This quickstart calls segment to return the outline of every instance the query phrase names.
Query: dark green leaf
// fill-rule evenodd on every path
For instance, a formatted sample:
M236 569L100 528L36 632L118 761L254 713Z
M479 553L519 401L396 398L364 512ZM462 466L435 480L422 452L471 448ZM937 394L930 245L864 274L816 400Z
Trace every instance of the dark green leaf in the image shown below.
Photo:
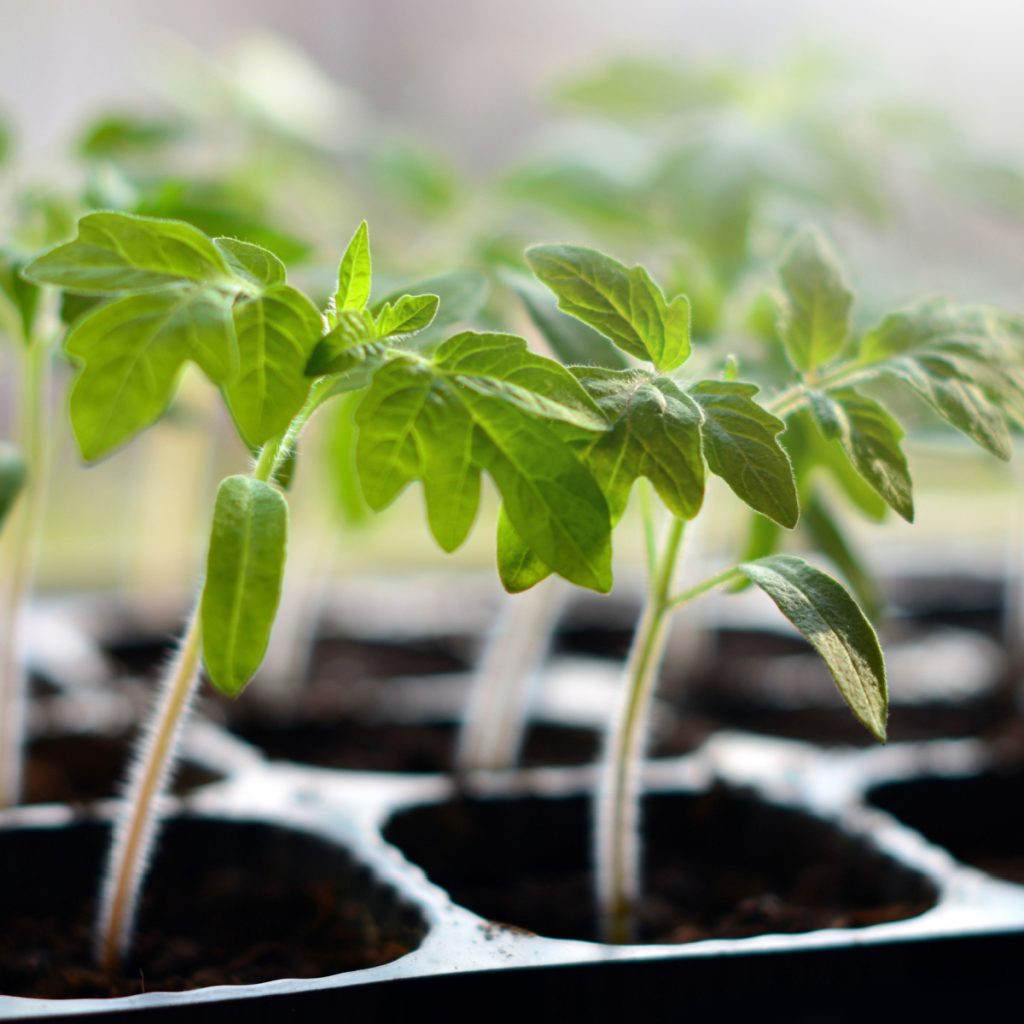
M371 315L366 309L340 310L336 315L334 327L316 343L305 370L307 376L316 377L340 373L350 370L375 352L383 351L383 345L377 341L376 329Z
M258 245L233 238L214 238L214 244L223 256L230 269L239 277L258 287L268 287L286 282L287 273L284 263L272 252Z
M759 389L754 385L740 381L701 381L690 389L690 394L703 409L704 419L702 430L704 455L711 471L724 479L736 495L757 511L787 528L795 526L799 516L799 503L790 459L776 438L785 430L785 423L765 410L752 399Z
M551 575L551 571L530 549L522 540L509 519L503 506L498 517L496 552L499 577L506 591L513 594L524 592Z
M288 511L286 500L274 487L250 477L235 476L225 479L218 489L208 555L206 579L201 600L201 619L204 662L211 682L219 691L233 697L238 695L256 672L264 656L280 598L287 549Z
M338 287L334 297L336 311L354 309L359 310L365 307L370 297L372 266L367 224L364 220L357 229L347 247L340 263L338 277Z
M27 473L25 461L18 449L6 442L0 442L0 526L10 513L25 482Z
M838 581L797 557L786 555L776 555L740 565L740 570L766 593L823 658L842 695L859 721L881 742L885 742L888 711L888 692L883 657L875 631L856 603Z

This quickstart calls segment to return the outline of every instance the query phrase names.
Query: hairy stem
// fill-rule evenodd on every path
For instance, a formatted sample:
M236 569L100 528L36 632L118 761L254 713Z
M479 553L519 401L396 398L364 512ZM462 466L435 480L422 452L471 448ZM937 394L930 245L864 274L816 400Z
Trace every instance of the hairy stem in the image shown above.
M6 538L9 557L3 595L0 599L0 807L16 804L20 798L23 761L25 717L28 677L23 634L25 605L33 584L46 503L51 447L47 398L50 380L50 350L41 339L33 339L25 350L20 409L19 441L27 461L27 479Z
M567 596L567 586L560 579L554 578L542 583L525 595L509 599L505 604L477 667L463 725L457 743L456 768L460 775L480 770L507 770L513 768L518 758L529 717L530 696L542 665L550 649L552 638Z
M655 572L651 578L647 601L627 660L620 706L609 730L597 796L596 817L596 882L602 934L608 942L627 943L633 938L633 910L639 890L640 839L639 834L640 774L653 693L664 650L670 606L669 596L683 539L684 521L672 518Z

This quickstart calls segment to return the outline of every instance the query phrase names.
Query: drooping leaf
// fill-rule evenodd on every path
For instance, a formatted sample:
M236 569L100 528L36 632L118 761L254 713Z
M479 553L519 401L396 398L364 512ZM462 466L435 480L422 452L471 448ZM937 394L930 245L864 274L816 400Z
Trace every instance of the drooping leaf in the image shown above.
M100 458L160 418L169 404L186 360L196 362L214 383L224 384L237 370L238 359L229 298L218 290L186 286L124 297L99 307L79 319L66 338L66 352L81 365L71 390L70 411L73 429L83 457L90 461Z
M273 486L247 476L233 476L222 481L217 494L200 612L204 663L211 682L221 693L237 697L255 673L264 657L280 597L287 548L288 510L284 497Z
M526 591L551 575L551 571L532 551L522 540L509 519L503 506L498 517L496 552L499 577L503 586L508 593L515 594Z
M77 238L52 249L33 260L23 273L32 283L53 285L81 294L109 294L150 291L185 281L194 283L229 284L236 283L221 253L210 239L195 227L181 221L151 218L116 212L100 212L86 215L79 220Z
M633 370L603 370L591 367L578 367L573 371L611 424L611 429L596 439L587 451L586 461L605 494L614 523L621 517L636 479L643 476L649 479L668 509L678 518L690 520L699 512L704 496L705 473L701 442L702 411L699 405L671 379Z
M689 304L683 295L667 304L660 290L643 267L628 268L600 252L582 247L566 245L544 245L528 249L526 258L535 275L557 296L559 308L599 331L626 352L653 363L656 368L666 372L678 367L688 358L690 351Z
M239 370L225 385L224 394L241 436L251 446L259 446L283 431L305 402L311 383L305 368L321 336L322 322L319 312L302 293L287 285L279 284L235 304L232 314L239 355Z
M789 359L798 370L806 373L829 363L840 351L849 337L853 296L846 286L835 256L819 232L813 229L804 229L797 234L787 248L779 271L784 292L779 329Z
M8 251L0 250L0 303L6 301L13 315L11 319L23 341L28 343L32 336L40 299L40 288L22 276L21 272L27 263L24 259Z
M287 272L284 263L271 251L259 245L233 238L222 237L212 240L231 270L239 277L258 287L269 287L286 282Z
M799 516L799 504L793 471L789 458L777 438L785 429L785 423L765 410L752 399L759 389L754 385L742 382L705 380L690 388L690 393L703 410L704 420L702 428L703 450L710 470L724 479L734 493L755 510L787 528L795 526Z
M393 304L385 303L376 317L375 326L378 337L382 338L418 332L429 326L435 317L440 299L435 295L403 295Z
M370 296L372 265L367 223L363 221L357 229L344 252L339 268L337 290L334 296L336 310L361 309L366 306Z
M24 458L15 446L6 442L0 442L0 527L10 513L25 482L27 474L26 464Z
M912 484L908 464L900 446L903 430L895 419L877 402L851 389L839 389L818 396L814 409L826 435L838 438L850 460L861 475L888 505L910 523L914 515Z
M888 693L883 655L875 631L856 603L838 581L794 555L774 555L760 560L741 564L738 569L766 593L823 658L842 695L859 721L881 742L885 742L888 711Z

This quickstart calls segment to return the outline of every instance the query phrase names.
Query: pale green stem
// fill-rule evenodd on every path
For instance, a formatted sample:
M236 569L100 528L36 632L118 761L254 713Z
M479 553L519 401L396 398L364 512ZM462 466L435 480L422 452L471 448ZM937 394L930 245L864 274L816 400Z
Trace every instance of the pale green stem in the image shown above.
M24 355L19 431L19 441L26 458L27 472L25 487L14 513L5 542L10 558L0 612L0 806L11 806L20 799L24 747L25 712L28 684L28 672L24 647L24 622L25 606L33 585L45 511L50 460L52 452L47 397L50 388L50 347L38 338L30 340Z

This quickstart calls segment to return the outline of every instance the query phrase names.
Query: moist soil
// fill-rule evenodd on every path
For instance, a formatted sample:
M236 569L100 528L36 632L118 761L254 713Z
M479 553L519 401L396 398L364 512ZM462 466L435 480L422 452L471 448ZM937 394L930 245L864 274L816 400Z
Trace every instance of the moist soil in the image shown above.
M215 985L253 984L283 978L314 978L391 962L418 946L426 929L421 917L335 847L308 835L261 824L183 820L169 826L146 887L134 952L121 973L113 977L91 967L91 927L95 912L93 892L108 830L98 825L7 833L0 844L0 862L3 866L3 937L0 946L0 993L45 998L121 997L156 990L185 990Z
M751 795L721 787L701 796L666 794L647 797L644 807L645 859L644 896L637 910L638 943L669 943L866 926L920 915L936 903L937 893L927 878L818 818L758 801ZM593 908L593 879L588 868L589 800L577 797L562 799L522 798L490 801L466 800L416 808L395 815L384 834L459 903L493 921L552 937L599 941Z

